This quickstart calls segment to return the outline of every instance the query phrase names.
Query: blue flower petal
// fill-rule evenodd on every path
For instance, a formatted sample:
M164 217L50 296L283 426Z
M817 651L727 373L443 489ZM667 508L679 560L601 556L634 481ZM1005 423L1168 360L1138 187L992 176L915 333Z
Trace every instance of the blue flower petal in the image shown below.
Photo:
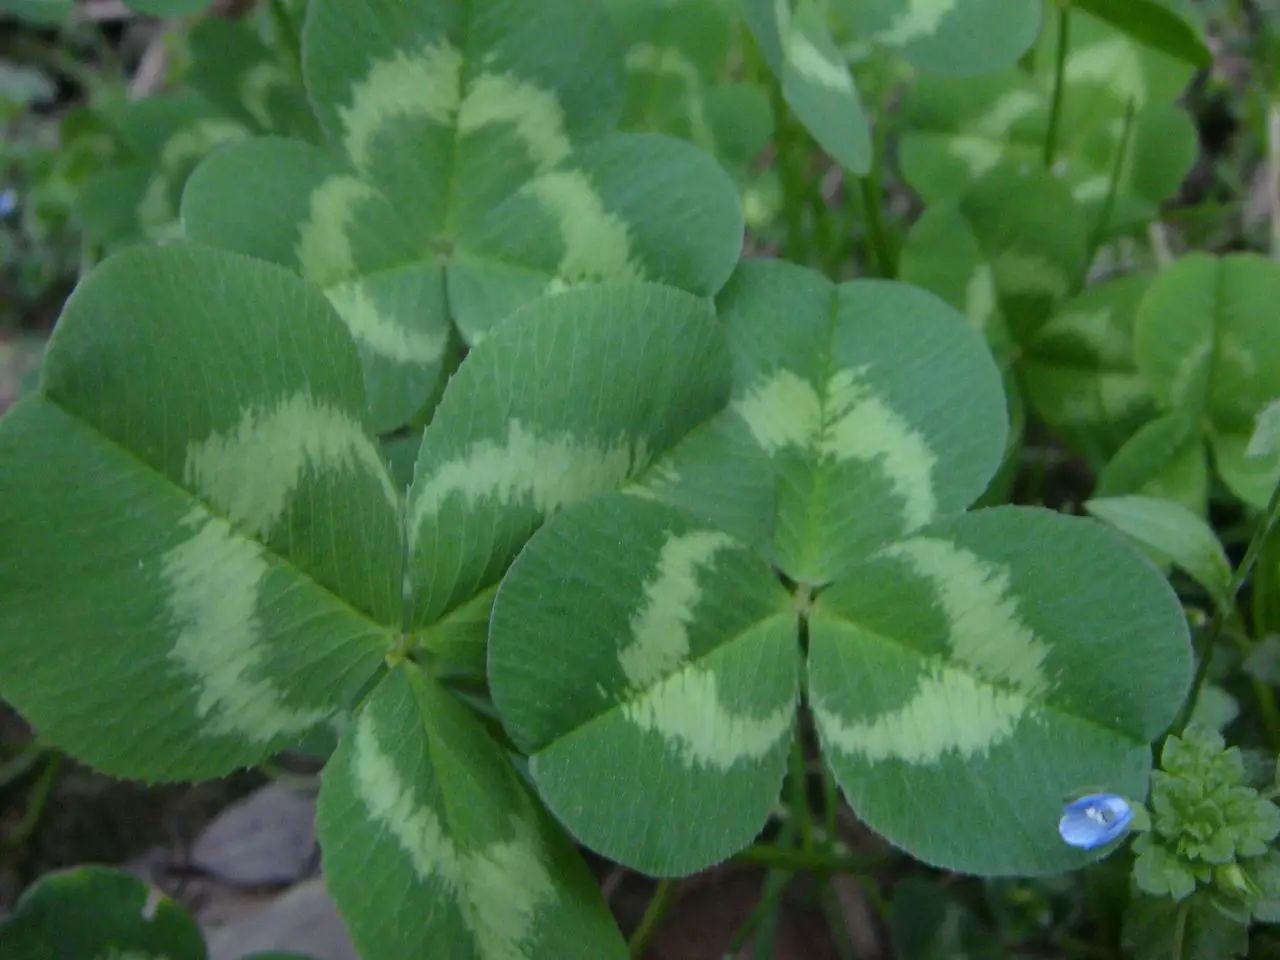
M1066 805L1059 823L1059 834L1068 845L1086 850L1092 850L1111 843L1125 832L1133 818L1133 811L1129 803L1122 797L1112 794L1091 794Z

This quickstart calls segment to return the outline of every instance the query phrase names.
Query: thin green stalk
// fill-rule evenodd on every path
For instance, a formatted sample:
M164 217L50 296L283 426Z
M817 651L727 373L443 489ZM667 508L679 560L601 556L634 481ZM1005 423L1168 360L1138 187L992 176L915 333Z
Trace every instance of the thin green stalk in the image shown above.
M1215 610L1201 646L1199 662L1188 699L1170 731L1174 734L1181 734L1189 722L1207 675L1217 645L1225 631L1228 623L1235 614L1237 597L1256 564L1267 538L1280 517L1280 485L1277 485L1250 540L1244 556L1233 572L1228 588L1221 602Z
M301 59L300 30L294 21L282 0L268 0L268 9L280 40L289 54L292 62L297 69L301 72Z
M0 766L0 789L5 788L24 777L52 749L34 740L22 747L20 751Z
M670 879L661 879L658 883L642 917L628 943L630 957L640 957L645 952L670 908L676 899L676 891L675 882Z
M64 759L62 753L51 753L50 758L31 790L23 817L4 839L6 844L11 847L20 847L35 830L44 812Z
M1131 145L1136 113L1136 99L1131 97L1127 105L1122 130L1109 180L1108 191L1104 205L1090 243L1090 251L1096 251L1105 237L1113 215L1121 178Z
M817 255L824 273L833 280L838 280L843 254L839 237L834 227L832 211L822 191L822 177L810 175L807 179L809 186L809 206Z
M783 193L784 217L786 225L786 236L784 251L787 258L798 263L807 262L809 247L804 221L805 195L806 191L803 174L797 166L795 157L797 141L792 119L782 93L780 84L774 81L769 84L770 95L775 121L774 134L775 160Z
M874 261L875 269L878 276L888 279L895 278L897 271L896 261L887 234L882 213L882 190L877 166L873 165L872 170L864 177L858 178L860 193L867 226L868 259Z
M806 767L801 726L798 723L791 749L789 763L789 800L793 816L798 824L800 835L800 849L807 855L815 850L814 835L814 824L808 796Z
M768 918L777 916L781 898L794 876L794 872L789 870L771 870L766 874L762 896L747 918L730 939L723 955L727 958L734 958L755 932Z
M1058 9L1058 31L1054 81L1049 122L1044 149L1044 162L1046 167L1051 168L1056 161L1065 88L1065 74L1070 42L1070 13L1068 0L1061 0Z
M884 864L888 858L876 855L862 856L815 850L811 851L767 844L757 844L738 854L735 859L739 861L795 870L802 870L817 874L844 873L866 873Z
M839 797L834 778L824 762L822 769L822 778L824 825L825 834L829 844L834 843L836 839Z
M1189 899L1183 901L1176 916L1172 948L1172 960L1183 960L1185 937L1191 901Z
M854 947L835 892L828 878L824 878L819 896L820 904L836 951L841 960L855 960Z

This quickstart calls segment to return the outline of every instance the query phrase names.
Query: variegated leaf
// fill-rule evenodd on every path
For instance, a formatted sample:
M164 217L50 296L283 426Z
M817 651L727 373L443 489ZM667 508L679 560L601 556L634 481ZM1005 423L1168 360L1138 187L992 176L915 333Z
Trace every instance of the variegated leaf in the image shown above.
M543 800L580 841L623 864L656 875L681 875L701 869L743 848L759 831L778 796L793 726L799 675L796 610L764 562L725 533L669 506L613 494L567 509L536 534L502 583L493 615L489 667L493 698L516 745L530 756L530 772Z
M411 627L423 629L496 582L527 538L548 515L576 500L622 486L724 406L729 390L729 366L723 337L707 303L680 291L648 284L604 284L572 291L528 305L471 352L450 383L423 440L408 506L409 556L408 582L412 593Z
M353 938L366 960L386 960L443 955L491 960L539 960L549 957L586 960L622 960L628 954L595 883L564 834L538 806L498 745L473 715L414 665L393 667L359 711L325 770L317 815L328 885L349 923Z
M309 6L304 47L307 88L328 142L293 170L304 148L277 141L224 151L204 166L185 195L184 222L189 235L287 264L324 287L364 348L378 426L391 429L417 417L436 392L423 384L441 377L440 357L420 359L443 348L443 308L468 343L478 342L514 309L547 293L604 280L656 280L709 296L724 283L741 248L742 219L733 184L708 156L679 141L654 136L608 135L621 109L620 55L607 40L609 28L604 12L572 0L542 2L532 17L523 3L461 0L426 7L387 0L317 0ZM387 258L365 259L369 244L380 243ZM388 287L381 274L403 269Z
M1209 481L1209 467L1206 449L1196 424L1186 416L1173 414L1152 419L1122 444L1100 473L1094 495L1100 497L1139 495L1168 499L1181 504L1200 516L1207 512Z
M1167 409L1190 418L1201 424L1220 475L1236 495L1260 510L1280 477L1280 455L1250 461L1244 454L1257 417L1280 391L1280 317L1275 310L1280 297L1280 266L1254 254L1238 254L1220 258L1193 253L1155 280L1141 304L1135 332L1135 349L1138 366Z
M975 326L984 331L998 355L1004 356L1012 344L1021 344L1032 338L1058 307L1081 287L1087 263L1087 222L1065 186L1038 166L1017 167L1001 166L985 175L954 201L930 207L911 229L902 253L900 278L927 288L963 312Z
M986 874L1046 874L1078 867L1100 855L1056 842L1063 802L1086 792L1110 792L1135 800L1146 796L1151 741L1171 722L1190 682L1190 642L1180 605L1158 571L1108 530L1090 521L1022 508L999 508L939 522L877 552L817 599L810 624L809 693L825 755L855 812L874 829L922 860L943 868Z
M1039 31L1042 5L1038 0L831 0L832 16L838 18L858 48L871 45L894 49L923 71L952 75L980 74L1014 64L1033 44Z
M392 647L402 609L400 497L364 424L358 360L339 320L318 293L286 272L232 253L178 245L123 253L97 269L71 298L50 345L38 393L21 401L0 424L0 520L9 546L0 557L0 692L47 737L106 772L147 779L217 776L290 745L351 702Z
M1022 369L1028 398L1044 421L1084 453L1096 466L1104 462L1142 425L1156 415L1155 397L1136 367L1133 352L1133 332L1139 305L1151 281L1143 275L1130 275L1092 286L1062 306L1026 345Z
M867 552L942 515L963 510L980 495L1001 461L1007 428L1004 396L998 373L983 342L955 311L924 291L887 281L861 281L835 286L814 272L777 261L745 262L718 300L734 357L734 397L727 411L641 477L635 491L688 508L753 543L768 541L766 550L789 577L815 586L831 581Z
M21 896L13 910L0 924L0 955L9 960L206 960L206 947L197 924L173 900L128 874L102 867L86 866L47 874Z

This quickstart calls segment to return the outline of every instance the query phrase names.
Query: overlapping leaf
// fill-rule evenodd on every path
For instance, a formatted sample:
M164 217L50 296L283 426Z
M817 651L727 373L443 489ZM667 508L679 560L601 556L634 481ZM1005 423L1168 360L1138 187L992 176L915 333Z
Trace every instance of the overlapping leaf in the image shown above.
M789 597L762 561L728 535L669 506L615 494L595 499L561 514L535 536L503 582L494 611L490 675L494 699L518 748L530 755L530 773L548 806L580 840L613 858L654 875L688 874L747 846L778 799L799 689L796 616Z
M369 960L426 956L440 953L496 960L545 957L620 960L628 954L594 881L569 842L530 795L498 745L467 708L409 663L393 669L363 706L326 769L317 817L329 888L347 917L356 944Z
M900 271L902 279L933 291L961 311L986 335L998 357L1006 360L1012 346L1032 340L1056 309L1082 285L1087 264L1087 224L1064 185L1039 167L1003 167L988 172L954 201L931 206L912 227L903 250Z
M1265 505L1280 475L1280 456L1250 458L1245 455L1258 416L1280 391L1280 325L1274 307L1280 295L1280 267L1258 256L1243 254L1219 258L1198 254L1186 257L1154 282L1140 306L1135 333L1136 363L1167 412L1193 421L1212 455L1219 476L1236 495L1259 509Z
M207 952L198 926L174 901L130 875L100 867L84 867L48 874L24 893L9 916L0 925L0 955L10 960L101 960L105 958L157 958L161 960L205 960Z
M809 621L809 695L829 762L858 815L916 856L948 868L983 873L1047 873L1082 864L1090 855L1061 844L1055 827L1065 798L1100 786L1135 798L1145 793L1150 740L1167 725L1189 682L1189 643L1180 605L1157 570L1099 524L1038 511L1002 509L961 516L994 472L1005 443L998 373L980 340L957 313L903 284L863 282L834 287L815 275L783 264L746 264L720 297L736 371L731 407L639 478L625 496L594 500L566 511L535 536L499 588L491 626L489 665L494 699L517 746L532 753L530 772L544 800L579 839L625 864L660 873L689 873L744 846L776 796L793 700L794 618L818 590ZM794 610L767 576L766 558L800 586Z
M184 202L184 222L190 235L290 266L325 289L362 349L375 423L387 430L422 414L446 365L450 321L474 344L515 308L552 290L603 280L660 280L702 295L712 295L726 279L741 245L742 222L733 185L708 156L678 141L648 135L609 135L622 105L620 57L607 41L609 26L603 12L566 0L541 4L535 18L520 3L485 4L456 0L436 8L372 0L320 0L309 7L303 56L308 92L329 143L323 147L267 139L219 153L194 176Z
M228 253L176 246L121 254L95 271L70 301L48 351L39 391L12 409L0 431L0 496L7 547L0 559L0 689L44 734L105 771L149 779L216 776L290 744L352 700L390 647L401 604L399 501L373 440L364 431L358 360L342 326L320 294L276 268ZM72 665L94 663L88 674Z

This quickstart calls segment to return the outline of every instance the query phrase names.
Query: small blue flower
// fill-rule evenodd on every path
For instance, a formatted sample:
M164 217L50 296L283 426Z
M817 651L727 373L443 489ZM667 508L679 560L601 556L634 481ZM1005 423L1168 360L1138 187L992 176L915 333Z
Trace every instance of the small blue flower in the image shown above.
M1110 843L1122 835L1128 827L1133 818L1133 811L1129 803L1122 797L1112 794L1090 794L1065 805L1059 824L1059 833L1063 840L1071 846L1086 850L1092 850Z
M17 191L11 187L0 191L0 219L6 218L11 214L15 212L18 206L18 198Z

